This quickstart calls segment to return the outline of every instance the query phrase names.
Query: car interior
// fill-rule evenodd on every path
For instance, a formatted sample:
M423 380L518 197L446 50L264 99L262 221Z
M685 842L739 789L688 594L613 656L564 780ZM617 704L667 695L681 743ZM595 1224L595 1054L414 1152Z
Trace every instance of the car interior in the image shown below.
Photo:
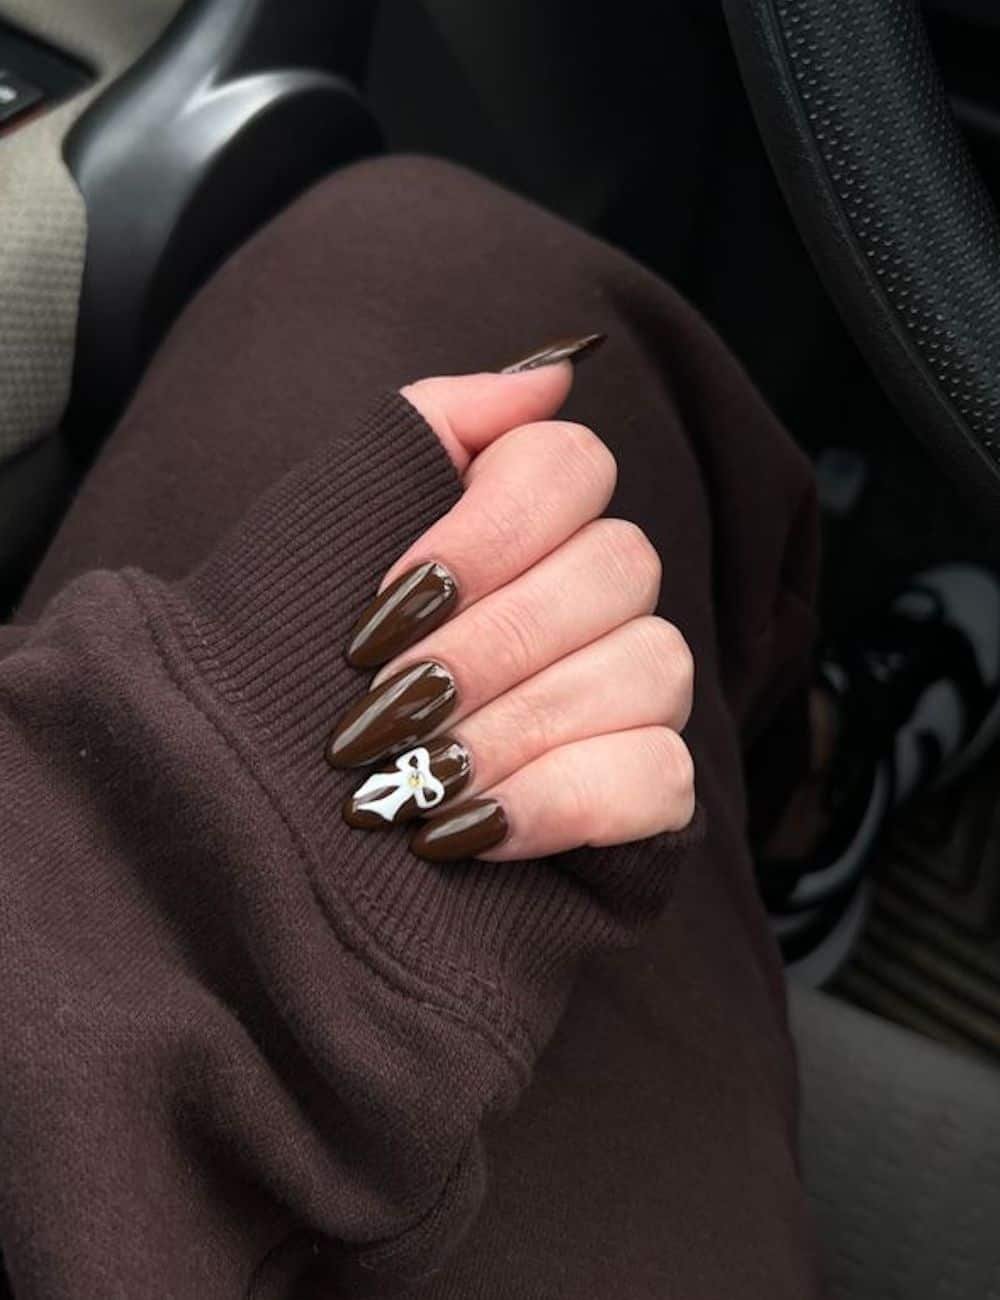
M356 160L389 151L443 156L495 180L626 251L678 287L716 327L816 467L824 528L823 630L830 637L879 604L916 568L956 559L1000 566L1000 110L1000 5L978 0L621 0L613 9L579 0L0 0L0 602L8 616L83 475L174 318L216 265L310 184ZM992 754L947 791L926 795L894 819L831 972L809 965L819 935L805 913L781 930L802 1079L802 1161L834 1297L1000 1297L1000 753Z

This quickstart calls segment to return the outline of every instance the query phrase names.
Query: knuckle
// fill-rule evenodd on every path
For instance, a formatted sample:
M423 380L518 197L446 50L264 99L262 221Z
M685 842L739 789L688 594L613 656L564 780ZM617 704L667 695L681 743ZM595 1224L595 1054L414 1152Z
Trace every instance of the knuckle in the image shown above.
M503 600L488 605L479 611L474 641L477 646L489 646L490 675L501 689L508 689L533 674L540 657L540 629L534 613L522 602Z
M647 730L644 734L644 741L648 749L648 758L655 768L665 775L667 784L673 789L681 789L694 784L694 765L689 748L677 732L664 726L658 726Z
M526 509L524 504L508 492L496 492L492 496L476 522L476 534L474 540L474 553L480 554L484 552L505 557L507 561L519 565L526 552L526 538L530 536L530 530L526 525Z
M599 538L606 562L610 566L612 581L623 583L636 594L643 606L653 606L658 598L662 576L662 562L656 549L640 527L628 520L610 518L598 521L595 526L600 530Z
M665 701L665 712L672 714L679 709L685 722L690 711L695 675L695 664L692 652L684 636L676 626L665 619L650 615L636 620L633 627L637 655L646 675L651 679L656 699Z
M677 732L664 726L650 730L647 737L651 752L650 756L657 769L665 774L664 789L669 792L670 809L677 813L673 820L680 825L685 825L693 815L695 803L695 764L689 748Z
M552 714L529 685L524 686L504 697L502 712L503 716L504 750L519 756L521 763L548 752L554 747L552 740Z
M567 825L574 827L574 837L584 844L597 844L604 836L608 814L604 801L594 795L599 795L588 776L586 767L580 764L573 764L564 770L561 779L561 814Z
M591 484L606 497L610 497L617 480L617 463L612 451L588 426L566 421L553 422L561 473L578 474L585 483Z

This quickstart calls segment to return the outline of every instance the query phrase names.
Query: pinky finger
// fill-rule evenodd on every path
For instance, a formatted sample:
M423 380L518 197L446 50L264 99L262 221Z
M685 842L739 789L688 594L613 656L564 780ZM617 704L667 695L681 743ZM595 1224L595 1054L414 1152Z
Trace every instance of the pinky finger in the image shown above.
M481 797L448 810L421 825L410 838L411 849L419 856L435 862L477 857L495 861L544 857L578 847L615 845L685 828L696 810L692 756L678 733L665 727L653 726L594 737L553 749L514 773Z

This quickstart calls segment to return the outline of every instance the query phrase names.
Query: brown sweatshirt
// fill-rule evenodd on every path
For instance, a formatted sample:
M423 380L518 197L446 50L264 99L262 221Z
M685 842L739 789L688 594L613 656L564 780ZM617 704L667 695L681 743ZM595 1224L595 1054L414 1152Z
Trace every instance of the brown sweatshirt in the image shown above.
M69 586L0 661L0 1242L11 1287L17 1298L253 1297L262 1300L301 1294L302 1270L316 1269L346 1296L377 1293L433 1270L467 1227L485 1191L480 1128L486 1114L513 1106L562 1009L580 960L597 949L629 944L664 905L675 867L697 830L600 853L580 851L542 862L434 867L410 856L402 835L348 830L338 808L358 776L331 772L322 754L334 721L366 682L342 658L346 634L391 561L454 502L461 488L434 435L401 396L389 395L367 419L273 489L198 573L173 585L134 571L91 574Z

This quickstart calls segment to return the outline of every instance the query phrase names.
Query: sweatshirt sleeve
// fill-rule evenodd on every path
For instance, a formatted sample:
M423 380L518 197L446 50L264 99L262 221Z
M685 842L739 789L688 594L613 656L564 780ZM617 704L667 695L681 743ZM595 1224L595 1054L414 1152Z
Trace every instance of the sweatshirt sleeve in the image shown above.
M480 1125L488 1113L512 1107L559 1015L580 960L597 949L628 944L660 910L694 831L599 853L579 851L540 863L432 865L411 857L401 836L348 830L338 809L354 778L326 766L324 745L342 709L366 684L342 659L347 632L392 560L458 498L459 484L434 435L404 398L394 394L266 496L196 574L171 585L136 571L91 574L68 587L0 662L0 1242L14 1295L49 1300L99 1296L290 1298L307 1271L345 1295L377 1294L431 1273L466 1229L485 1191Z

